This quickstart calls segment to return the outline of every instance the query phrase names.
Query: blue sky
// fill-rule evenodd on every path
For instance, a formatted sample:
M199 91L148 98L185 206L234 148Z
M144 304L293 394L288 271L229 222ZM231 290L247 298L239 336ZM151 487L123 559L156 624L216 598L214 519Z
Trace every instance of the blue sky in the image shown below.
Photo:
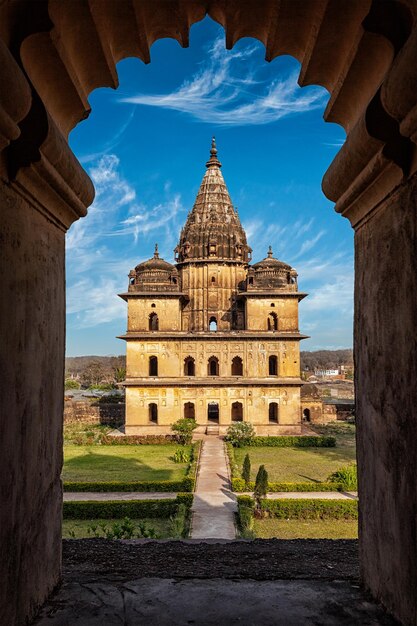
M134 58L121 61L118 65L119 89L98 89L90 95L91 116L74 129L69 144L95 183L96 197L87 217L73 224L67 236L67 352L68 356L123 354L126 345L115 337L126 330L126 303L116 296L127 288L127 273L139 262L152 256L155 241L164 259L171 261L180 230L193 203L204 172L212 134L216 137L223 175L252 247L254 261L264 258L270 244L276 257L294 266L299 274L299 287L310 294L300 305L300 329L312 338L302 342L302 349L352 347L353 272L353 232L347 220L340 217L321 191L321 178L346 137L341 126L324 123L322 117L329 95L322 87L298 88L299 63L287 55L265 63L263 45L253 39L241 39L231 51L225 51L224 30L208 18L192 27L189 49L182 49L175 40L163 39L152 46L149 66Z

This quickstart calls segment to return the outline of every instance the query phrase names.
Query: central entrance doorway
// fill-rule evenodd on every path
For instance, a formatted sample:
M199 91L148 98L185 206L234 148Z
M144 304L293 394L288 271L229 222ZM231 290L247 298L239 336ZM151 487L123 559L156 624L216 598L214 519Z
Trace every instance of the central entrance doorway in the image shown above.
M208 405L208 421L210 422L219 423L219 404L216 402L209 402Z

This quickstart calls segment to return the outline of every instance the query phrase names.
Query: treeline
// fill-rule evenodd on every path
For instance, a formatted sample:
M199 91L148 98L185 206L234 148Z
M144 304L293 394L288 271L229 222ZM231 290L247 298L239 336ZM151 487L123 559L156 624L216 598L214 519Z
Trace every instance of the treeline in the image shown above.
M87 387L101 385L112 385L121 382L125 379L126 371L126 358L124 355L116 356L93 356L73 357L66 357L65 362L65 368L66 388L72 388L76 386L69 383L68 380L74 379L80 383L83 387Z
M301 351L300 355L301 357L301 370L313 371L316 369L335 369L341 365L353 366L353 349L342 349L340 350L320 350L311 352L307 351Z

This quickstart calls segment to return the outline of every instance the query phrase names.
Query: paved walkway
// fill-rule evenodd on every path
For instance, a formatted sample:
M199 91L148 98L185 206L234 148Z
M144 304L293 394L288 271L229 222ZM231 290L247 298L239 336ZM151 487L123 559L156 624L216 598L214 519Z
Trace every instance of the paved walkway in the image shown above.
M64 492L63 497L64 502L73 501L114 501L137 500L162 499L175 499L178 493L168 492Z
M235 539L236 533L234 519L234 514L237 510L236 496L231 490L225 447L222 439L216 436L210 436L203 440L203 446L201 454L196 487L192 509L191 539Z

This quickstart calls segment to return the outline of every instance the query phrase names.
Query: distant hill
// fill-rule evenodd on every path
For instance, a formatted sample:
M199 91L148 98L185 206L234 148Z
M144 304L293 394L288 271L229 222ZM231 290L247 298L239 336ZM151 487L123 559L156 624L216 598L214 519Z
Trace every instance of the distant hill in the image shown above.
M304 370L314 371L314 369L335 369L341 365L353 366L353 349L342 349L340 350L321 350L309 352L310 351L301 351L300 355L301 357L301 369Z
M113 373L115 368L126 368L126 359L125 355L113 356L92 356L68 357L65 358L65 367L66 377L73 376L80 376L85 371L86 367L93 363L97 363L100 365L104 375L110 377Z

